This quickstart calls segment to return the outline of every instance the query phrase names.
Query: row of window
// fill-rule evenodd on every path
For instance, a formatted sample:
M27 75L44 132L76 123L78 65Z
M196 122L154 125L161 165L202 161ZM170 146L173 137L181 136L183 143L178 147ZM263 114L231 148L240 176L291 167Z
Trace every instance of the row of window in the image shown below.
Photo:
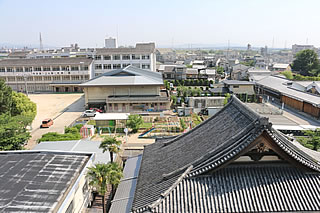
M20 82L27 80L26 81L61 81L68 81L85 80L89 80L89 76L87 75L82 76L76 75L74 76L35 76L31 77L31 76L25 78L19 76L15 78L16 77L7 77L7 79L3 79L9 82L21 81Z
M87 71L88 70L88 66L83 66L83 68L81 68L78 66L56 66L54 67L0 67L0 72L6 72L4 71L11 72L21 72L26 71L24 72L41 71L76 71L83 70Z
M97 55L94 57L96 61L97 60L138 60L142 59L143 60L150 59L150 55L146 54L147 55L133 54L125 54L119 55L121 54L117 54L113 55Z
M106 70L119 69L124 68L130 65L133 65L135 67L145 69L150 69L150 64L142 64L140 67L140 64L95 64L95 70L102 70L102 69Z

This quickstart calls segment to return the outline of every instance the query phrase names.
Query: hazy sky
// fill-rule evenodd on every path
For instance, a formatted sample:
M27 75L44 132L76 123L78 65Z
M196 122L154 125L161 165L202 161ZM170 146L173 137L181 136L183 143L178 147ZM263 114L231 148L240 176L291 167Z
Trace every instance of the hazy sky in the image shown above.
M320 0L314 0L192 0L88 0L0 0L0 30L0 44L6 43L28 45L39 45L39 32L41 32L44 45L55 46L65 46L76 42L82 47L101 47L106 36L117 36L118 31L119 45L132 45L139 42L155 41L158 46L172 46L176 47L186 44L212 44L227 45L228 41L233 44L245 45L249 43L257 47L267 45L271 47L274 39L274 47L291 47L293 43L302 44L308 43L320 47Z

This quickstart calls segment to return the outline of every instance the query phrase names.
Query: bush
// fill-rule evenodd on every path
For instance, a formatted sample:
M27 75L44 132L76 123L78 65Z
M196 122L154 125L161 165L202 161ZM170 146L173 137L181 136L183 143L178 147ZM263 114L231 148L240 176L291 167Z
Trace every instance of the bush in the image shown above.
M77 140L81 139L81 136L79 132L82 126L84 126L81 124L79 124L73 127L65 127L65 132L66 133L62 134L55 132L50 132L43 135L38 141L38 142L49 141L62 141Z

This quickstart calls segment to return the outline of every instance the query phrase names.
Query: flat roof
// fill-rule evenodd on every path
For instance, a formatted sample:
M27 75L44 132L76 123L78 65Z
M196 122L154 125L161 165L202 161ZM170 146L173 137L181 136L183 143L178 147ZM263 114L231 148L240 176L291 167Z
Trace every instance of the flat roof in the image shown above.
M131 113L97 113L95 117L92 119L97 120L128 120L128 118L130 114Z
M224 80L223 83L230 85L253 85L256 83L254 82L246 81L232 80Z
M106 163L110 162L110 156L108 151L104 153L103 154L102 149L99 148L101 142L100 141L80 140L76 140L72 141L56 141L42 142L36 145L33 149L34 150L40 150L61 151L65 151L82 152L86 152L95 153L95 159L93 159L94 164L95 163Z
M93 154L82 153L37 151L6 151L4 152L0 152L0 161L2 162L0 168L0 206L1 212L56 212L62 204L63 200L62 198L67 195L73 184L77 179L91 157Z
M0 66L4 67L5 66L9 67L9 66L13 67L24 66L42 66L40 65L49 66L69 65L89 65L92 63L93 59L86 58L72 57L68 57L66 58L54 58L34 59L6 59L0 60Z

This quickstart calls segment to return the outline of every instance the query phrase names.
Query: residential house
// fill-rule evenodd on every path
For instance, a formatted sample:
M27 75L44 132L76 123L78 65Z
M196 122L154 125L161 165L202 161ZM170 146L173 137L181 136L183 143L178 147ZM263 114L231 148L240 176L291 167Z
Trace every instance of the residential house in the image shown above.
M291 71L291 67L290 64L275 63L274 65L273 63L272 70L272 71L276 71L280 72L288 70L289 71Z
M224 83L224 87L228 88L231 93L238 94L246 94L251 95L255 94L254 88L255 82L244 81L230 80L224 80L223 83Z
M163 77L163 79L168 80L185 80L186 78L186 66L182 65L169 65L161 64L163 65L159 65L159 67L156 71L162 73Z
M199 73L198 69L194 68L187 68L186 71L186 78L189 79L198 79L199 75Z
M248 75L247 72L249 68L248 66L241 64L236 64L238 65L233 66L231 70L232 70L230 76L231 74L231 79L234 80L244 80L248 79Z

